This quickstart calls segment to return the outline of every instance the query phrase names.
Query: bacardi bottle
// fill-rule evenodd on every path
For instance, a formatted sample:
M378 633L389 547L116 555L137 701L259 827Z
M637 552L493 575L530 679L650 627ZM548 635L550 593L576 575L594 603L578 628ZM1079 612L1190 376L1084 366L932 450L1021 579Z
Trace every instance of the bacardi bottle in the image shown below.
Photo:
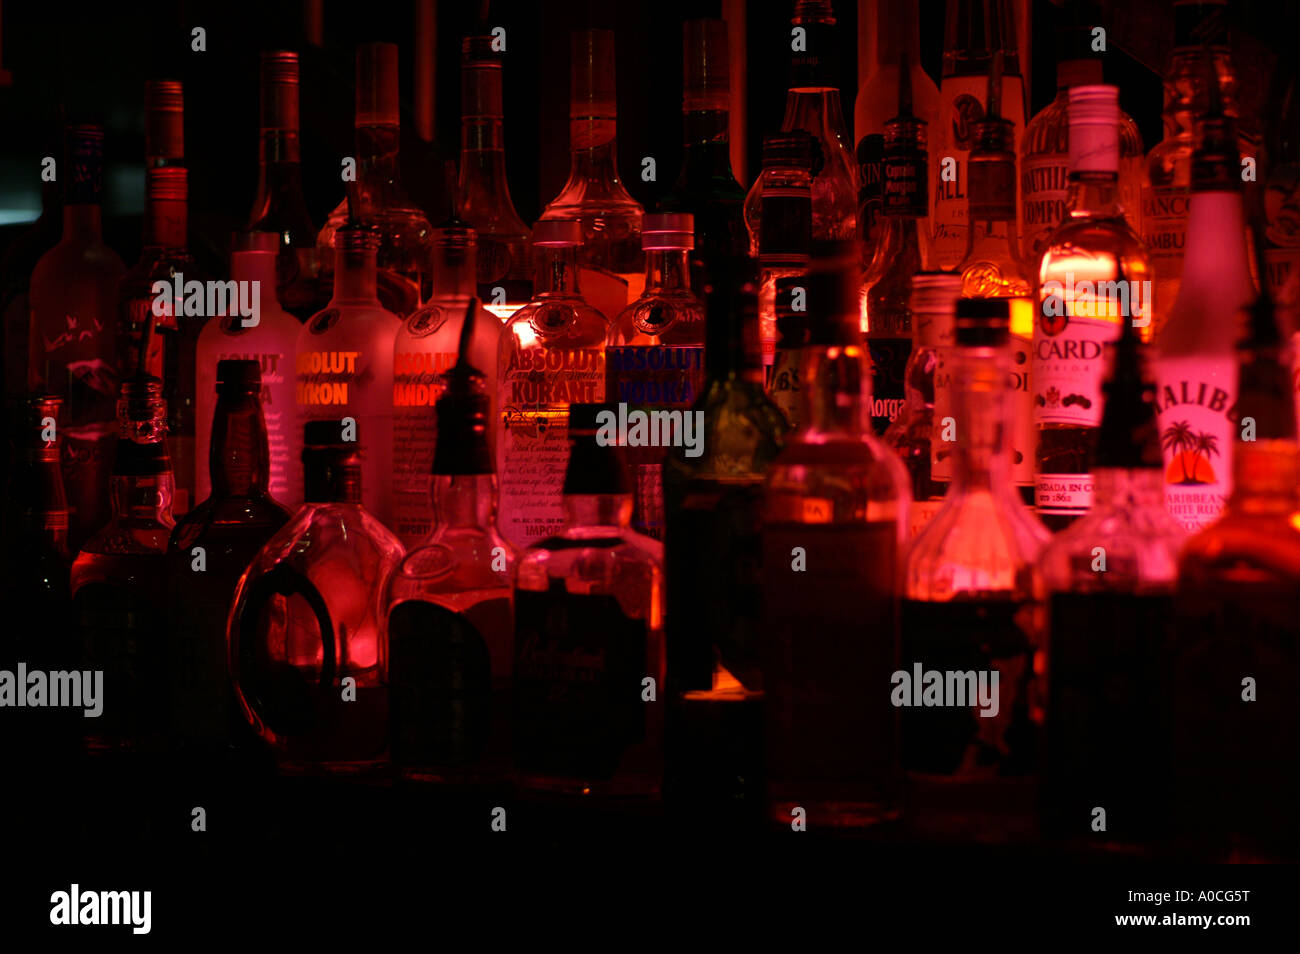
M811 184L818 148L816 140L804 131L765 136L763 151L763 167L756 185L767 213L751 223L758 230L753 236L753 250L760 263L759 324L764 365L768 370L773 362L776 333L776 283L781 277L802 275L808 269L812 230Z
M580 30L571 35L570 172L562 191L544 209L541 220L579 220L583 239L578 253L586 299L607 318L615 315L641 294L644 268L640 238L643 208L627 191L618 175L616 148L617 115L614 32L609 30Z
M1133 321L1145 341L1151 335L1150 268L1145 246L1124 218L1118 199L1118 90L1112 86L1083 86L1070 90L1070 149L1071 159L1069 215L1053 234L1039 268L1039 309L1034 327L1031 377L1037 432L1035 501L1038 513L1049 528L1061 529L1089 509L1092 494L1091 459L1102 411L1101 381L1104 368L1104 345L1117 339L1122 321Z
M334 294L327 308L311 318L299 331L295 358L297 403L302 421L346 419L359 426L357 452L365 475L364 489L366 508L373 517L388 525L392 518L392 486L394 350L402 320L384 308L378 297L376 257L382 241L377 231L362 225L348 225L335 232Z
M632 492L608 418L617 414L607 405L574 403L567 429L572 447L564 484L565 524L561 532L530 547L519 561L515 589L514 719L512 728L517 782L525 788L632 799L656 798L662 790L664 702L659 692L664 683L662 546L631 530Z
M896 456L870 432L870 374L859 331L859 289L856 247L846 243L834 258L808 276L809 341L803 350L800 425L769 469L765 483L762 538L762 683L766 707L765 750L770 820L789 825L800 808L809 827L862 827L898 817L900 793L896 714L891 711L886 688L897 658L897 555L904 538L908 497L906 472Z
M1039 734L1044 717L1041 678L1044 652L1041 579L1035 563L1050 534L1027 507L1011 483L1007 376L1010 369L1009 303L1003 299L962 299L958 301L953 355L955 443L954 477L941 510L911 543L903 559L902 652L890 699L903 711L903 757L913 789L916 829L942 838L976 831L993 840L1032 837Z
M319 770L332 773L365 773L385 763L388 750L387 642L380 599L388 579L403 558L401 543L362 504L364 478L358 451L366 435L341 419L310 421L304 428L305 503L292 520L268 541L239 580L229 617L227 636L230 670L243 720L274 754L281 770L293 774Z
M578 253L582 243L582 224L576 220L543 220L534 226L536 274L534 299L511 318L502 334L498 359L498 412L503 417L497 447L501 494L502 532L519 547L558 532L564 523L562 491L568 451L567 422L570 403L589 403L605 398L605 346L608 334L607 318L585 301L578 284Z

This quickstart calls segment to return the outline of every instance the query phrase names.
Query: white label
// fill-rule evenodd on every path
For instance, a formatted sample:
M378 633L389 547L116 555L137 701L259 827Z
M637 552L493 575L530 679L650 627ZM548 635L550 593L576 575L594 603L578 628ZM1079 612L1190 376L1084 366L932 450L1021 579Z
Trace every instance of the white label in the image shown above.
M1051 233L1065 216L1065 206L1068 195L1069 157L1064 153L1054 153L1026 159L1022 164L1021 183L1022 247L1026 264L1032 267L1040 261Z
M1105 345L1117 339L1121 326L1115 321L1091 317L1040 315L1036 323L1032 367L1034 417L1036 424L1054 423L1093 427L1099 426L1102 414L1101 380L1105 370Z
M1237 434L1235 419L1236 366L1230 357L1195 356L1161 359L1158 365L1156 402L1158 426L1165 468L1165 502L1170 515L1189 532L1196 532L1219 517L1231 488L1232 451Z
M1045 512L1055 515L1084 515L1091 507L1093 492L1093 479L1091 475L1069 474L1039 474L1035 480L1035 506L1041 512Z
M1034 395L1032 389L1032 342L1027 338L1014 334L1010 336L1012 356L1012 363L1009 378L1010 397L1008 401L1008 411L1012 416L1010 440L1011 468L1013 482L1018 486L1032 486L1034 482L1034 468L1037 433L1034 422Z

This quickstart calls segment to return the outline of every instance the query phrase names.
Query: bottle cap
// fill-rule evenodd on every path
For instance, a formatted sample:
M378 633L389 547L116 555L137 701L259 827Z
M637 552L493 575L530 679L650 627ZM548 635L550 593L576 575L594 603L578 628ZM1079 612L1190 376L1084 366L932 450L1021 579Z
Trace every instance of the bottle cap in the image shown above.
M146 195L150 201L186 201L188 197L188 173L186 168L177 166L151 167L146 170Z
M1006 344L1009 340L1010 312L1009 302L1004 299L963 298L957 300L955 324L955 338L958 345L976 347L995 347Z
M63 193L66 204L98 204L102 198L104 133L101 127L93 125L76 125L67 127L65 135L66 169L63 177Z
M184 106L183 87L181 82L172 80L148 80L145 85L145 159L152 162L160 159L177 160L184 158L184 137L183 126Z
M642 236L642 250L688 250L694 248L694 216L689 213L648 213L643 217Z
M683 64L684 68L683 89L683 109L688 112L701 111L729 111L730 105L729 55L726 21L719 19L694 19L685 21L683 28Z
M222 396L234 396L244 394L260 394L262 385L260 364L257 360L247 359L223 359L218 361L216 380L217 393Z
M1071 174L1091 172L1117 174L1119 158L1119 88L1110 84L1072 87L1069 91L1069 145Z
M398 45L391 43L366 43L358 46L356 56L356 78L355 123L356 127L400 124L400 110L398 64Z
M533 228L533 246L558 247L581 246L585 243L581 221L574 219L547 219L538 221Z
M336 229L333 240L334 248L357 252L377 252L381 243L381 236L378 228L361 222L349 222Z
M617 117L615 74L615 42L613 30L590 29L575 31L571 34L571 86L570 119L609 118Z
M260 55L260 94L259 119L262 129L278 129L295 131L299 129L299 60L297 52L285 51L263 51Z
M820 143L810 133L800 130L789 132L764 135L762 152L762 164L764 168L788 166L813 170L820 160Z

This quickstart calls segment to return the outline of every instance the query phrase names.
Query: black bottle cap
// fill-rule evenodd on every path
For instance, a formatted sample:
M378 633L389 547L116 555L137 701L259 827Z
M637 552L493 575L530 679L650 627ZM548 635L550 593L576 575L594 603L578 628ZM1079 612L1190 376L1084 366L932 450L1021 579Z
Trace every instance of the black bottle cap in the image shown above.
M433 474L450 475L492 474L494 469L489 442L490 399L486 389L486 375L466 364L458 364L441 376L445 389L436 402L437 435L432 470Z
M1009 339L1010 313L1009 302L1003 299L963 298L957 300L955 323L955 340L957 345L971 347L998 347L1006 344Z
M564 495L610 495L631 493L631 484L627 474L622 448L617 443L618 405L610 403L574 403L569 408L568 430L571 447L563 490Z
M217 364L216 388L219 396L236 396L246 394L260 394L262 385L260 366L258 360L244 359L222 359Z

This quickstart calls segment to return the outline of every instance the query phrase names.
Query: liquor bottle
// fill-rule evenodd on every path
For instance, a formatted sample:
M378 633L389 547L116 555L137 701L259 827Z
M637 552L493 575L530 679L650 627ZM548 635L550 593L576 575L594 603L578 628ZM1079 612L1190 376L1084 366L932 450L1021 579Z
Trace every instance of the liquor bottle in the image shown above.
M494 38L487 36L468 36L462 40L461 147L458 188L460 214L478 235L477 274L477 297L504 321L532 297L531 232L517 213L510 196L506 172L503 127L503 57L493 49ZM497 287L503 290L504 301L498 303ZM493 365L482 369L488 374L495 373ZM440 293L435 275L433 292Z
M806 289L802 282L802 274L777 278L775 282L775 315L776 337L774 358L767 379L766 389L770 398L780 411L791 429L798 427L800 400L799 370L802 360L802 350L807 341L806 302Z
M839 89L834 86L835 18L830 0L796 0L792 28L804 31L802 48L792 56L785 113L780 132L803 131L813 136L820 146L820 159L814 170L812 185L812 237L814 241L842 241L855 239L857 232L857 168L842 113ZM745 219L751 238L751 249L761 229L761 178L749 191L745 204Z
M1231 497L1220 519L1194 536L1180 554L1175 605L1177 610L1172 689L1177 803L1174 810L1183 828L1234 860L1294 859L1300 848L1294 805L1300 794L1300 775L1290 754L1300 736L1300 722L1293 702L1300 680L1300 638L1295 595L1300 584L1300 533L1295 516L1300 509L1300 448L1297 444L1288 343L1279 333L1271 301L1265 292L1251 310L1247 334L1239 349L1238 426Z
M883 231L871 262L862 278L861 325L869 351L873 375L871 412L872 424L876 434L883 434L902 406L904 398L904 375L912 341L912 318L910 307L913 274L925 270L932 255L931 236L924 222L927 212L927 174L926 125L911 114L910 86L905 76L900 88L899 113L885 125L882 197Z
M118 386L118 362L116 328L118 283L125 270L120 258L103 242L100 198L103 175L103 130L94 126L74 126L67 128L63 183L63 233L59 243L41 258L32 274L29 391L63 398L61 451L70 512L69 547L74 550L108 519L109 477Z
M389 714L386 637L380 595L404 555L400 542L362 504L365 481L359 451L366 432L340 419L309 421L304 427L305 502L294 517L264 545L238 582L229 618L227 636L230 671L243 719L275 756L281 770L292 775L318 770L330 773L365 773L387 761Z
M938 118L939 89L921 65L919 17L919 4L914 0L868 0L866 7L869 23L866 32L859 28L860 38L864 38L869 72L857 95L854 112L854 131L859 174L858 229L863 251L863 265L868 267L879 242L883 224L882 219L884 139L885 124L897 115L900 87L905 82L911 87L913 113L931 129Z
M119 289L118 353L120 374L124 379L140 366L163 381L163 395L169 411L168 434L175 483L173 512L184 514L195 502L196 423L195 414L197 340L206 319L207 299L180 297L186 283L202 280L199 267L187 249L188 172L183 166L169 165L146 168L146 201L141 259L123 275ZM140 349L144 340L150 341L150 351L142 365ZM169 291L160 294L154 286L161 281ZM155 334L145 335L152 322Z
M384 308L402 318L413 312L429 292L430 225L424 213L412 203L401 186L399 160L400 136L400 104L398 84L398 46L391 43L364 43L357 47L356 64L355 148L355 181L361 195L358 209L350 211L352 203L347 198L332 211L316 240L320 264L320 280L325 288L333 282L335 261L335 233L353 218L378 230L380 241L378 257L378 294Z
M1029 121L1020 145L1020 238L1022 259L1031 274L1036 269L1052 232L1065 219L1068 193L1069 155L1068 90L1074 86L1098 85L1104 82L1101 58L1090 52L1091 32L1085 29L1062 30L1059 43L1060 55L1056 69L1057 93L1055 99ZM1144 234L1141 221L1141 195L1145 171L1145 153L1140 131L1131 116L1120 110L1120 131L1119 201L1126 219L1136 233Z
M122 384L117 416L118 436L112 474L110 521L86 542L71 565L70 589L81 650L81 669L103 671L103 713L88 723L83 740L91 753L130 750L148 752L156 750L166 729L167 691L165 668L166 546L174 524L171 511L173 480L165 436L168 416L159 379L137 375Z
M603 418L615 413L608 405L572 404L568 426L571 447L564 485L565 524L561 532L529 547L518 563L514 593L515 627L513 742L517 783L523 788L632 799L657 797L661 793L663 762L663 705L649 688L664 686L662 545L631 530L632 492L617 444L597 436L607 427Z
M1034 325L1031 376L1037 434L1035 500L1038 514L1050 529L1060 529L1088 510L1091 499L1090 461L1102 410L1100 387L1104 366L1104 345L1117 339L1121 322L1132 320L1145 342L1151 335L1150 265L1145 247L1124 218L1118 202L1118 90L1112 86L1072 87L1069 106L1071 163L1069 215L1053 233L1039 268L1039 311Z
M237 309L228 309L229 314L213 316L200 333L197 346L197 397L196 482L198 499L205 499L211 492L209 451L217 400L216 373L219 360L252 359L259 364L262 384L261 406L269 443L269 494L288 507L297 507L302 501L301 432L296 401L295 354L302 323L278 304L275 293L279 258L283 253L280 236L270 232L248 232L234 234L230 270L232 279L258 301L257 323L239 314Z
M718 19L691 19L683 24L683 164L675 183L660 204L661 211L687 213L694 216L694 248L691 287L699 295L708 279L702 270L714 259L745 254L749 241L744 218L745 191L736 180L731 164L729 129L731 99L727 23Z
M1002 56L1001 116L1015 126L1013 149L1018 145L1025 125L1025 96L1017 45L1017 29L1009 0L948 0L938 121L932 140L934 187L929 197L935 259L931 266L949 271L959 263L966 247L968 162L974 132L973 123L984 117L989 76L998 53Z
M1028 505L1034 502L1034 448L1037 436L1034 426L1034 406L1030 380L1034 306L1034 283L1022 259L1016 227L1016 171L1012 124L998 115L996 92L991 82L986 117L974 124L973 142L968 162L967 250L956 271L962 278L962 296L974 298L1002 298L1010 302L1012 362L1008 386L1010 391L1012 479Z
M362 225L346 225L335 231L334 293L326 309L313 316L299 331L296 347L296 398L301 421L340 418L354 421L359 428L357 452L364 472L364 500L369 514L387 525L392 519L392 485L390 477L393 446L393 397L395 340L402 326L400 318L384 308L377 294L377 255L383 240L376 229Z
M311 221L303 191L300 162L299 105L299 58L297 53L285 51L263 51L260 55L259 125L259 169L257 190L248 221L248 231L276 233L278 239L275 296L285 310L303 322L323 306L319 281L320 259L316 243L317 230Z
M582 236L579 259L586 299L608 319L641 295L644 265L641 254L642 207L627 191L618 175L616 148L617 115L614 32L609 30L582 30L571 33L570 172L562 191L544 208L541 220L580 220Z
M769 372L775 356L776 322L776 282L782 277L803 275L808 269L812 236L812 170L816 163L817 141L805 131L769 135L764 138L762 171L755 185L767 208L767 214L754 222L753 251L761 266L759 293L759 326L764 366Z
M762 686L765 696L765 752L770 820L789 825L798 807L810 827L861 827L897 818L899 809L899 769L895 714L891 712L887 692L863 689L887 685L897 652L897 554L903 540L908 502L907 475L896 455L870 433L870 377L859 328L859 280L856 246L846 243L807 277L809 340L803 351L800 424L766 474L762 520Z
M536 269L534 298L511 318L502 334L498 359L498 409L502 422L497 448L503 534L520 548L559 531L565 522L561 496L567 457L567 424L569 404L603 401L606 375L604 347L609 330L606 318L588 303L579 288L578 251L582 244L583 225L576 220L542 220L535 224L533 236Z
M902 649L891 700L903 709L903 757L912 790L916 829L942 838L976 831L996 841L1032 836L1039 733L1043 720L1043 590L1035 561L1050 535L1018 495L1010 478L1007 374L1010 368L1009 303L1003 299L962 299L957 302L953 368L953 414L956 430L953 479L942 508L911 543L903 557ZM953 673L967 673L965 684L953 684Z
M1052 539L1039 558L1048 599L1048 688L1042 815L1046 835L1067 844L1123 852L1158 842L1165 833L1171 792L1170 735L1167 663L1172 646L1177 556L1186 536L1163 507L1163 475L1155 409L1155 388L1136 329L1126 322L1113 352L1095 458L1095 496L1091 511ZM1094 827L1096 807L1105 809L1104 829Z
M1228 8L1225 0L1179 0L1174 7L1175 36L1170 65L1164 79L1164 137L1147 155L1141 193L1142 211L1142 236L1150 252L1153 271L1155 334L1159 336L1176 300L1184 267L1184 251L1188 234L1189 204L1196 117L1206 111L1210 76L1216 76L1226 115L1236 118L1236 81L1228 41Z
M643 220L642 243L646 259L645 291L609 325L605 354L605 394L620 413L642 411L651 422L655 411L675 413L684 423L678 437L684 439L687 416L702 392L704 380L705 307L691 291L688 256L693 246L693 217L687 213L647 214ZM623 449L633 483L634 499L633 526L637 532L662 541L664 532L664 499L662 468L668 445L652 443Z
M490 438L492 391L483 372L460 361L443 376L436 408L439 438L432 464L432 532L418 548L411 550L390 579L384 597L389 646L389 682L392 712L390 737L393 761L404 777L455 782L501 783L509 774L509 691L513 662L512 578L519 552L496 530L497 485Z
M914 337L904 376L905 397L903 406L884 434L883 441L897 452L909 474L912 500L908 515L908 540L914 538L941 508L953 469L952 440L944 440L945 427L955 423L952 408L952 350L954 335L954 311L961 292L961 275L942 272L918 272L913 278L911 309Z
M1161 440L1166 463L1165 496L1170 513L1188 532L1195 532L1216 520L1231 492L1232 456L1239 411L1236 403L1235 318L1254 298L1242 195L1241 171L1232 122L1223 115L1219 95L1210 89L1210 112L1198 121L1183 264L1184 272L1173 308L1160 333L1157 345L1157 406Z
M394 356L392 481L393 485L394 530L408 549L427 538L430 527L429 475L437 439L436 416L431 413L443 389L442 375L455 364L462 340L468 340L468 361L486 375L488 394L494 399L497 392L497 359L502 331L501 321L486 311L476 291L481 273L476 267L477 235L466 223L454 218L433 229L431 270L434 291L431 298L404 321L396 337Z
M267 541L290 520L291 512L270 494L271 454L262 404L263 383L258 359L221 359L215 369L216 404L211 425L209 462L210 494L174 526L168 545L168 622L166 650L166 681L170 697L169 729L179 749L210 753L230 745L240 724L231 691L226 649L226 621L238 580ZM273 281L275 248L264 254Z

